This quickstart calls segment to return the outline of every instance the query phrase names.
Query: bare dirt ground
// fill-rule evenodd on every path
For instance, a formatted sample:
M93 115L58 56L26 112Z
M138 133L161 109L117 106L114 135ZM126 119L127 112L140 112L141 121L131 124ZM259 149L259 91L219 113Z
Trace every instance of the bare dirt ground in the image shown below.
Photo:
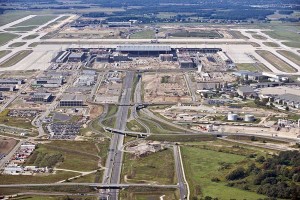
M90 117L91 119L95 119L97 117L103 112L103 108L102 106L94 105L89 105L90 111Z
M10 139L0 137L0 154L6 154L10 152L12 148L16 145L17 141L15 139L9 138Z
M164 73L160 74L150 73L152 74L146 74L143 79L145 92L145 101L148 102L190 102L191 98L188 92L188 90L183 74L177 73L172 73L168 74Z

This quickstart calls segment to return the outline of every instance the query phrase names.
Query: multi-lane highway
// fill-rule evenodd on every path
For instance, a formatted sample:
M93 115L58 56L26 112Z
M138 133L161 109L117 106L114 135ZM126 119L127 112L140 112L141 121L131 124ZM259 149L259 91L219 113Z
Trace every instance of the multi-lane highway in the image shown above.
M106 163L106 168L103 179L103 184L118 184L120 181L120 177L122 165L123 155L122 147L123 145L124 135L114 134L110 144L108 156ZM130 104L131 91L134 74L134 72L127 72L125 77L123 83L122 93L120 103L123 104ZM119 106L117 116L115 127L116 129L125 130L127 119L129 106ZM101 191L104 192L100 195L106 196L108 194L112 200L118 200L118 190L112 189L112 190Z

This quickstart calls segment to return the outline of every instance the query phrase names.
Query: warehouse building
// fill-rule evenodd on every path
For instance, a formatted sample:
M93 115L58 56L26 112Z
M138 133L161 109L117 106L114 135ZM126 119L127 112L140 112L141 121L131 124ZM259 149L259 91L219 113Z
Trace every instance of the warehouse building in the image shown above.
M156 45L118 45L115 52L126 53L130 56L154 56L158 57L161 54L167 54L171 52L172 50L170 46Z
M195 66L194 62L193 61L190 57L182 57L178 58L178 63L179 61L180 68L194 68Z
M68 94L64 95L60 101L60 106L63 107L82 107L84 105L85 97L82 95L75 95Z
M17 85L0 85L0 91L15 91L17 89L16 86Z
M113 61L116 62L129 61L130 60L129 57L128 53L124 53L124 54L118 52L114 52L113 55Z
M279 104L290 106L300 109L300 95L293 94L287 93L285 94L279 95L275 97L274 98L274 102L278 103Z
M110 55L108 54L101 54L96 56L96 61L99 62L110 62Z
M14 85L19 85L24 83L24 80L14 79L0 79L0 84L3 85L7 85L5 84L11 85L16 84Z
M63 78L61 77L54 77L56 78L50 77L39 77L41 78L37 78L34 83L34 85L38 85L51 84L62 85L63 83Z
M31 101L36 102L51 102L53 99L53 95L50 93L33 93L31 97Z
M84 55L86 55L82 52L79 53L73 52L69 55L68 60L68 62L82 62L84 59Z
M173 59L173 54L160 54L159 57L160 60L163 61L172 61Z
M257 95L257 94L254 90L254 89L249 86L242 86L238 88L237 91L238 94L243 97L256 97Z
M56 58L56 63L62 63L67 61L68 60L68 56L72 53L68 51L65 51L60 54L59 55L57 59Z
M132 26L132 22L128 21L130 22L108 22L108 27L131 27Z

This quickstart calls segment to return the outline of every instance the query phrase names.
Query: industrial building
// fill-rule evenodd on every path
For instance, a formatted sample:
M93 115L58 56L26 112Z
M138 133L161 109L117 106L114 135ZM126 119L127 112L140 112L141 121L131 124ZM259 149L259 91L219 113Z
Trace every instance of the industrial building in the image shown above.
M281 82L262 82L258 83L254 83L249 85L253 88L260 88L273 87L277 87L283 85L283 83Z
M73 52L69 55L68 60L68 62L82 62L84 59L84 55L86 55L82 52L79 53Z
M180 68L193 68L195 67L195 63L193 61L191 57L182 57L178 58L178 63L179 61Z
M233 76L234 75L238 77L240 77L246 80L258 81L267 80L268 77L266 76L262 74L264 73L258 72L252 72L245 70L240 70L242 71L233 72Z
M68 60L68 56L72 53L68 51L65 51L61 53L56 60L57 63L62 63L67 61Z
M14 79L0 79L0 85L7 85L5 84L11 85L16 84L14 85L19 85L24 83L24 80Z
M130 22L110 22L106 23L108 24L108 27L131 27L132 26L132 22L128 21Z
M96 61L99 62L110 62L110 55L108 54L101 54L96 56Z
M130 60L129 57L128 53L123 53L123 54L119 52L114 52L112 56L113 57L113 61L115 62L128 61Z
M17 85L0 85L0 91L15 91L17 89L16 86Z
M159 57L160 60L163 61L172 61L173 59L173 54L160 54Z
M75 95L67 94L65 95L61 98L59 106L60 105L62 107L82 107L84 105L85 97L82 95Z
M33 93L31 96L31 101L36 102L51 102L53 98L53 95L50 93Z
M59 86L63 84L63 78L61 77L41 77L39 78L38 78L34 81L34 85L39 85L50 84L54 84L59 85Z
M279 95L274 97L274 102L278 103L279 104L285 105L293 107L300 109L300 95L293 94L287 93L285 94Z
M238 88L237 91L238 94L243 97L256 97L257 95L257 94L254 90L254 89L249 86L242 86Z
M167 54L171 52L172 50L170 46L156 45L118 45L116 49L117 52L126 53L130 55L128 56L157 56L157 57L161 54Z

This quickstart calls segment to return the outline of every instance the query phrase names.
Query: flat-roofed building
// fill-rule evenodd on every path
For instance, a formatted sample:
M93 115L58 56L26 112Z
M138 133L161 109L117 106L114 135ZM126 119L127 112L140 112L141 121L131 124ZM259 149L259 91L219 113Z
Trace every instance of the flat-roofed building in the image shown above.
M16 79L0 79L0 84L3 85L7 85L5 84L11 85L16 84L14 85L19 85L24 83L24 80Z
M82 107L84 105L85 99L84 95L77 95L68 94L64 95L60 101L60 106L63 107Z
M15 91L16 89L16 85L0 85L0 91Z
M82 62L84 59L84 54L85 56L84 52L76 53L77 52L73 52L69 55L68 60L70 62Z
M36 85L52 84L56 84L61 85L63 84L63 78L61 77L54 77L56 78L50 77L39 77L41 78L37 78L34 83Z
M52 94L50 93L33 93L31 97L31 101L38 102L51 102L53 98Z
M245 97L253 97L257 96L257 94L254 90L254 89L249 86L240 86L237 90L237 92L240 96Z
M108 26L111 27L131 27L132 26L132 22L130 21L128 22L108 22Z

